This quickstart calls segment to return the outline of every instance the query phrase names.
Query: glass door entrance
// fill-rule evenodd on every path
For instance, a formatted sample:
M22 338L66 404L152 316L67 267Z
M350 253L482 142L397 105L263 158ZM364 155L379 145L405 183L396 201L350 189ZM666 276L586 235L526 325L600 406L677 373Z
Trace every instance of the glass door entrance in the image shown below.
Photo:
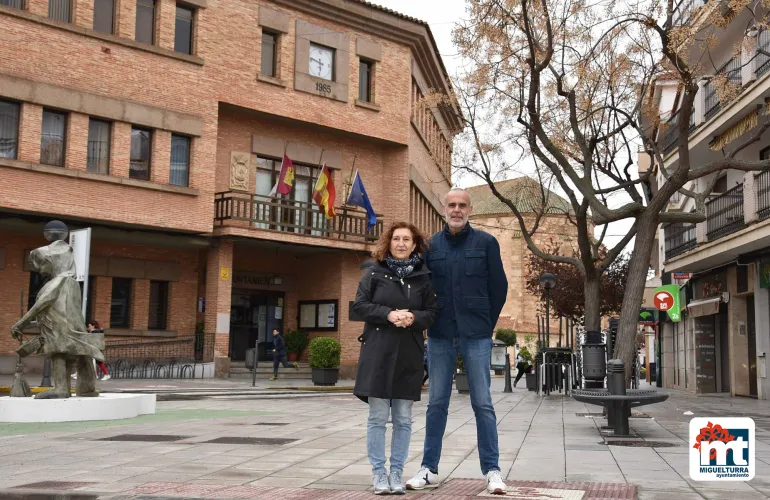
M258 354L258 360L263 361L272 360L272 329L277 328L283 332L283 293L254 290L233 290L231 303L230 340L230 349L229 356L232 361L244 361L247 349L254 348L255 344L259 339Z

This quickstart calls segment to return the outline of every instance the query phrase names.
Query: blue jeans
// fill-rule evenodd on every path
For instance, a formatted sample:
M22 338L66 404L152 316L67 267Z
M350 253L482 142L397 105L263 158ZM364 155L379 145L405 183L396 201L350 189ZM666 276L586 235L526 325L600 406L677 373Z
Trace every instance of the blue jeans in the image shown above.
M385 446L386 424L390 412L392 417L393 429L391 445L390 468L391 472L397 471L402 472L408 453L411 435L411 412L413 401L409 400L395 399L391 400L369 397L368 402L370 407L367 428L367 449L370 462L372 466L373 474L387 473L385 466Z
M448 411L458 350L463 359L468 378L472 407L474 411L476 422L480 464L482 473L486 475L490 471L499 469L499 455L496 417L490 391L490 371L492 340L488 338L482 339L449 339L431 338L428 343L429 353L429 375L431 382L429 389L429 401L426 418L426 433L422 466L437 472L442 448L442 442L447 423Z

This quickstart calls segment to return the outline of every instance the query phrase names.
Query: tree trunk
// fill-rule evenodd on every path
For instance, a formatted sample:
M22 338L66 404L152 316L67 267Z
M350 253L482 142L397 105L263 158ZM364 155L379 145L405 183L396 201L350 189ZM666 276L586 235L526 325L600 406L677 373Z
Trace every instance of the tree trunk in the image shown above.
M600 289L600 280L597 278L586 277L584 283L584 300L585 318L584 325L586 331L600 331L601 327L600 304L601 304Z
M625 364L626 385L629 386L631 378L634 359L637 354L635 342L639 316L649 267L651 254L655 244L655 238L657 227L657 217L643 215L638 221L638 229L632 254L630 260L629 269L621 311L616 343L614 350L614 358L623 360Z

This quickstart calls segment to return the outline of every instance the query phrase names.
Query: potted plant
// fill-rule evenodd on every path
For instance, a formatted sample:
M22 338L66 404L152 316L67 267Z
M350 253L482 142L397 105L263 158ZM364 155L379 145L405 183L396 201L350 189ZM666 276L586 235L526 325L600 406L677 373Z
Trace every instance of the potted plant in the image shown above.
M327 337L318 337L311 341L309 347L310 351L309 356L309 362L312 369L312 380L315 386L332 386L337 383L339 375L339 370L341 349L341 345L339 341L333 338Z
M308 341L307 333L300 330L295 330L287 333L285 340L286 340L287 356L289 361L297 361L301 356L302 351L307 347Z
M457 357L456 366L455 383L458 393L463 394L469 393L469 384L462 357L459 354Z
M533 357L529 350L525 345L519 351L519 355L524 359L525 359L528 365L527 370L525 373L526 381L526 386L528 390L535 391L537 387L536 384L536 375L532 371L533 361Z

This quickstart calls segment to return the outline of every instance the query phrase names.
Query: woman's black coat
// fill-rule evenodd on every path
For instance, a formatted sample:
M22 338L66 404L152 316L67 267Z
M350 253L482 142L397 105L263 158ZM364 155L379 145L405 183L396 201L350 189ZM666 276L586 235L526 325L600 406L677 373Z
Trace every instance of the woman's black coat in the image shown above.
M354 394L366 402L369 397L388 399L420 400L423 377L423 331L433 323L438 312L438 303L432 287L429 270L422 263L408 276L402 280L383 263L377 262L366 268L359 285L353 308L354 314L365 321L364 331L359 339L362 343L359 359ZM416 316L413 324L408 328L397 327L388 321L387 314L396 309L408 310Z

